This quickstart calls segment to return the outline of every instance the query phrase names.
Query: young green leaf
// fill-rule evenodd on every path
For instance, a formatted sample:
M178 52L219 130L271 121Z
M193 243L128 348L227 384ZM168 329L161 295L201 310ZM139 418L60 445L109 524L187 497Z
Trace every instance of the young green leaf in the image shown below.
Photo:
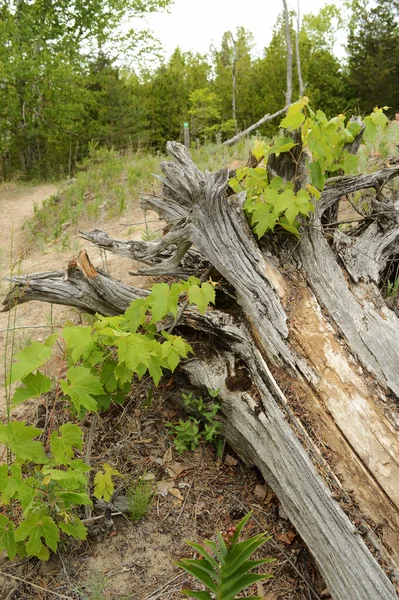
M0 513L0 551L5 550L9 559L12 560L16 556L17 552L16 542L15 537L14 526L13 522L4 515Z
M22 379L22 382L25 387L20 387L16 389L11 400L12 408L17 406L26 400L36 398L43 394L48 392L51 388L51 379L38 371L36 374L30 373Z
M51 353L51 348L46 347L44 344L37 342L31 342L33 343L15 354L15 359L18 361L12 365L12 369L8 376L7 381L8 383L12 383L16 381L21 380L33 371L34 371L49 360Z
M81 366L79 367L72 367L68 369L67 374L68 381L61 380L61 387L65 395L69 396L78 414L83 408L90 411L97 411L97 404L93 396L104 394L104 390L97 376L92 373L90 369Z
M59 465L67 465L74 456L74 452L73 447L82 450L83 444L83 432L79 426L71 423L65 423L59 428L59 432L54 431L51 435L50 440L50 445L53 456Z
M115 487L111 477L116 476L122 477L123 475L113 468L107 463L103 464L104 471L98 471L95 476L94 481L94 496L99 499L103 499L108 502L112 496L114 492Z
M67 535L79 540L86 540L87 536L87 529L81 521L76 517L72 516L69 522L59 522L58 525L61 530Z
M66 348L69 353L74 364L80 360L85 360L90 354L96 341L97 336L97 332L93 332L92 327L83 327L65 327L63 330L63 337L66 343Z
M56 551L59 539L59 530L53 519L49 516L44 516L37 513L31 513L21 524L16 531L15 536L16 541L23 541L27 540L26 545L26 549L29 556L35 556L46 561L49 557L48 549L42 544L42 538L44 538L46 545L54 552Z
M25 425L25 421L12 421L5 425L0 423L0 442L7 446L19 459L32 461L41 464L45 464L48 460L44 453L42 444L38 441L32 440L43 432L43 431L32 426Z
M189 288L188 293L189 302L192 304L196 304L198 309L201 314L203 314L210 303L215 304L215 290L213 285L209 282L205 282L200 285L193 285Z

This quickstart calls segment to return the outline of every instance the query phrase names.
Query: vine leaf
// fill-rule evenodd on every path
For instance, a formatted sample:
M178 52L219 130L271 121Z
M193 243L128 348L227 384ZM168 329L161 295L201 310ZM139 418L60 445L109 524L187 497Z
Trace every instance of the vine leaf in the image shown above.
M69 464L74 455L73 447L83 450L83 434L80 427L71 423L66 423L60 426L59 432L54 431L51 435L50 440L50 446L53 455L58 464L63 465Z
M51 550L56 551L59 538L59 533L58 528L54 521L50 516L46 516L36 513L32 513L19 527L15 534L16 541L23 541L27 539L26 548L28 555L37 557L42 560L48 560L49 554L47 547L43 545L42 538L44 538L46 544Z
M115 488L114 484L112 480L112 476L116 476L123 477L121 473L107 463L103 464L104 471L98 471L95 476L94 481L94 496L99 499L104 499L107 503L111 498Z
M12 369L7 378L7 383L13 383L19 380L23 380L27 375L41 366L50 358L51 352L51 348L49 348L39 342L32 342L31 345L16 353L14 358L18 361L12 365Z
M0 423L0 442L7 446L18 458L35 462L39 464L45 464L48 460L44 453L42 444L38 441L33 441L33 439L42 433L42 430L34 427L25 425L25 421L20 422L16 421L12 421L5 425Z
M22 379L22 382L25 387L18 387L15 391L11 401L13 407L17 406L26 400L35 398L47 392L51 389L51 379L39 372L35 373L30 373Z
M188 290L188 294L189 302L196 305L200 313L204 314L205 310L208 306L210 302L211 303L215 304L215 290L213 285L209 282L205 282L200 285L195 285L191 286Z
M88 326L89 327L65 327L63 330L63 337L66 342L66 347L70 354L71 358L74 364L80 359L84 360L87 359L91 352L96 341L96 336L93 336L92 332L92 328Z
M12 560L16 555L16 542L15 537L14 526L13 522L4 515L0 514L0 551L5 550L8 556L8 558Z
M64 393L69 396L78 414L82 408L93 411L97 411L98 407L96 402L93 396L104 394L103 388L97 376L94 375L88 368L81 366L77 367L72 367L68 369L67 376L69 383L65 380L61 380L61 387Z

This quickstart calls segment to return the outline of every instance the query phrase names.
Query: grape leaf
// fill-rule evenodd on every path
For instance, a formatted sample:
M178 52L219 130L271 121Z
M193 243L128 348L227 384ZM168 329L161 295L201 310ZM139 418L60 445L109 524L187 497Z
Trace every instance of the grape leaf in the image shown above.
M29 556L35 556L46 561L49 557L48 549L42 544L42 538L44 538L46 544L51 550L56 551L59 539L59 533L58 528L52 518L48 516L44 516L36 513L31 513L21 524L16 531L15 536L16 541L23 541L27 539L26 545L26 549Z
M7 554L8 558L12 560L16 555L17 551L16 544L14 528L13 522L4 515L0 513L0 551L5 550Z
M146 320L147 302L147 298L140 298L133 301L125 312L124 319L128 325L129 332L135 333L139 327L144 324Z
M189 302L192 304L196 304L198 309L201 314L204 314L206 308L208 307L209 303L215 304L215 290L213 285L209 282L205 282L200 285L194 285L189 288L188 293Z
M61 530L68 535L76 539L86 540L87 536L87 529L79 519L75 517L71 517L73 518L68 522L59 522L58 525Z
M17 491L19 491L24 484L23 483L21 477L21 467L16 464L9 466L5 464L0 466L0 483L1 503L7 504Z
M307 183L306 188L311 195L317 200L319 200L321 196L321 194L319 190L313 186Z
M139 334L133 333L116 341L116 345L118 350L119 361L124 363L128 369L136 373L138 366L142 363L148 367L149 361L150 361L153 348L151 339L150 341L146 336Z
M76 492L72 490L57 490L55 493L56 497L63 502L65 508L69 508L72 506L87 505L91 505L92 503L86 492Z
M69 381L61 380L61 387L64 393L70 397L75 408L79 413L82 408L93 411L97 410L97 404L93 396L104 394L103 388L98 378L86 367L79 366L79 367L68 368L67 377Z
M98 471L95 476L94 481L94 496L99 499L103 499L108 502L112 496L114 489L114 484L112 480L112 476L118 476L122 477L122 474L115 469L111 467L108 463L103 464L104 471Z
M51 379L44 375L38 371L36 374L30 373L21 380L25 387L18 387L15 391L11 401L13 408L28 399L35 398L47 392L51 389Z
M80 359L84 360L89 356L96 341L97 334L93 335L91 327L83 327L65 327L63 330L63 337L66 342L66 347L70 354L71 358L74 364Z
M325 181L322 169L319 161L315 161L310 164L311 179L313 185L321 190L323 190L325 182Z
M377 137L377 129L376 125L372 119L371 116L365 116L364 121L366 126L365 130L363 134L363 140L366 142L370 142L372 143L376 141Z
M69 464L71 459L74 457L74 452L73 447L77 448L81 450L83 446L83 433L80 427L71 423L64 423L59 429L59 433L55 431L51 434L50 441L51 450L54 457L58 464L65 465Z
M343 166L345 175L357 169L359 160L357 156L346 152L346 153L343 159Z
M0 442L4 444L19 458L25 460L29 460L41 464L47 463L47 458L44 453L42 444L38 441L33 441L33 438L41 434L43 431L32 426L27 426L24 421L12 421L5 425L0 423Z
M280 122L280 127L290 129L297 129L301 126L305 119L305 117L302 111L303 106L301 102L299 102L292 105L288 110L286 117Z
M297 145L298 144L294 142L292 138L288 137L281 136L276 139L274 144L271 148L269 152L269 154L276 154L278 157L280 153L287 152L293 147Z
M380 126L384 127L388 124L388 120L387 116L383 113L381 109L375 108L373 114L372 112L370 116L373 122L376 126Z
M18 362L12 364L12 369L7 378L7 383L12 383L16 381L21 380L33 371L34 371L45 363L50 357L51 353L51 349L38 342L31 342L33 343L15 354L15 358Z

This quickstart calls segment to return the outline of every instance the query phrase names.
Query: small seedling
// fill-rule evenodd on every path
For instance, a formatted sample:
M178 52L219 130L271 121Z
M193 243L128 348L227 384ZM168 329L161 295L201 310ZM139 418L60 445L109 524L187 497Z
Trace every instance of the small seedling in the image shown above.
M178 425L171 425L175 435L174 443L178 452L181 453L189 449L193 450L198 447L201 439L209 443L214 443L217 449L217 453L220 458L223 446L223 439L220 432L221 424L214 419L220 408L220 404L216 402L207 400L202 397L194 398L191 392L187 394L182 393L183 403L188 407L195 409L206 422L200 430L201 421L192 417L185 420L180 419ZM218 397L219 390L208 389L208 395L214 399Z
M206 539L204 546L191 542L186 542L202 558L190 559L183 559L175 563L194 577L205 587L205 591L200 591L184 589L181 593L202 600L235 600L240 592L248 588L259 581L271 578L271 574L265 573L259 574L252 571L259 566L273 562L273 558L267 558L256 560L249 560L252 554L261 546L270 539L264 532L239 542L238 539L243 528L251 516L251 511L235 526L230 526L225 533L217 533L217 543ZM259 596L246 596L246 600L262 600Z
M144 475L132 483L127 492L128 505L129 511L129 516L132 521L137 521L144 517L148 511L154 492L152 481L150 479L146 479Z

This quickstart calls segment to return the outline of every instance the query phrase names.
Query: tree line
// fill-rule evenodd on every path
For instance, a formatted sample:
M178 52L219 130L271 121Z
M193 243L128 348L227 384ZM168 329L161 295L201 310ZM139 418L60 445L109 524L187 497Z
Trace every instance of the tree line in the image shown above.
M255 54L253 35L240 26L235 32L225 32L219 45L211 47L206 55L176 49L169 60L157 62L155 68L143 66L132 69L124 65L121 56L128 56L131 47L148 50L152 39L147 32L121 31L120 24L125 17L138 16L167 7L171 0L89 0L83 4L78 0L49 1L39 0L0 0L0 177L6 179L17 174L24 178L72 177L78 163L88 154L91 144L123 150L127 148L162 150L169 139L183 140L183 123L189 123L192 142L222 141L255 122L266 113L280 110L285 104L286 51L283 14L276 22L270 43L259 56ZM399 79L399 0L379 0L371 4L353 0L349 4L349 17L344 23L341 10L334 5L326 5L317 15L307 14L297 23L295 14L291 12L292 39L297 42L305 91L314 104L329 116L345 112L368 112L375 106L390 106L392 113L398 110L397 83ZM340 61L332 52L337 29L346 26L348 34L347 56ZM271 134L276 123L266 123L260 129L261 134ZM293 99L299 96L299 83L294 76ZM294 74L297 57L294 53Z

